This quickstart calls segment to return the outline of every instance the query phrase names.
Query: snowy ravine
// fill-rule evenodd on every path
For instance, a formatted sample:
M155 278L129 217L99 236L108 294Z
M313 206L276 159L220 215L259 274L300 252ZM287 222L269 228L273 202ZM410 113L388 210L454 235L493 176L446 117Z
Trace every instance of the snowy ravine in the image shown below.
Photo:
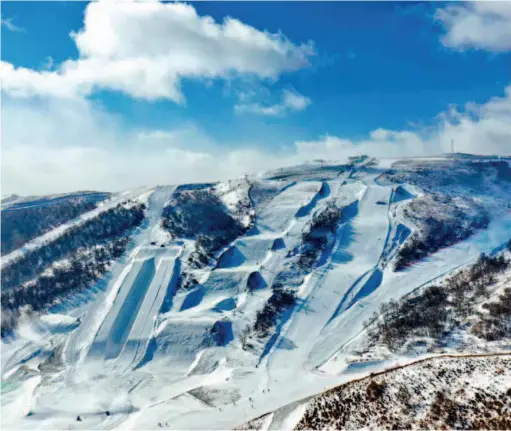
M124 195L146 202L145 222L133 232L126 252L88 292L82 292L86 300L73 301L68 298L41 315L26 316L14 333L2 340L2 424L4 429L231 429L276 410L272 428L293 428L304 412L302 400L349 381L416 358L400 357L352 366L357 362L349 346L366 336L364 324L387 300L398 299L475 261L481 253L501 253L511 237L511 160L451 156L432 159L376 160L363 156L346 163L318 162L215 184L164 186L133 191ZM3 267L28 250L41 247L70 228L98 215L98 208L47 233L1 259ZM200 209L190 217L209 226L208 213L222 220L222 233L234 226L236 230L227 243L210 231L185 236L188 220L180 211ZM430 251L424 259L408 262L405 270L396 270L395 261L401 249L412 239ZM185 197L187 207L173 208L171 225L162 223L162 214ZM450 230L457 219L457 235L445 241L437 232ZM340 217L325 222L321 215L335 207ZM443 203L435 211L428 201ZM311 253L310 244L317 245L317 253ZM206 245L214 237L216 247ZM183 191L190 194L171 199ZM464 183L467 176L477 180ZM481 220L472 220L482 212Z

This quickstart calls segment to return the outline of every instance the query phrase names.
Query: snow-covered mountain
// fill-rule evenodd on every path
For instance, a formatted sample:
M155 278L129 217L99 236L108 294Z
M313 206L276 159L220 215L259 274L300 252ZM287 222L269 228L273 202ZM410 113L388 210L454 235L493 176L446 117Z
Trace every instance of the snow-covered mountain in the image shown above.
M333 403L321 401L323 391L373 373L433 355L504 351L510 344L509 299L511 295L511 159L460 155L395 160L354 157L347 163L320 161L218 183L159 186L112 194L86 192L56 197L10 198L2 204L2 421L5 428L84 429L111 428L134 429L231 429L244 426L277 429L308 425L340 426L341 422L329 421ZM511 363L501 356L496 370L510 380ZM348 418L343 424L374 425Z

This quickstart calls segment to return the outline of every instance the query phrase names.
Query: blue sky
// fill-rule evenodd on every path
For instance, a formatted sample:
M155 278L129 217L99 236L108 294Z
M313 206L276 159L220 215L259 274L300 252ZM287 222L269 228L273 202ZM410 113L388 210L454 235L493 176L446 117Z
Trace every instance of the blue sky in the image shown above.
M76 114L69 124L111 124L112 136L90 136L95 145L63 141L70 133L34 129L35 151L62 149L96 152L106 167L116 151L142 153L176 149L192 151L190 170L200 170L196 154L213 156L243 150L258 152L261 166L248 163L247 170L280 163L266 158L268 154L279 154L284 164L289 151L295 156L305 147L307 155L333 157L329 148L349 142L355 149L371 142L383 152L390 139L405 155L415 144L418 153L442 149L447 138L438 135L469 119L478 127L470 136L480 133L486 104L500 98L507 102L511 71L511 29L511 9L505 4L476 7L464 3L386 2L300 2L205 2L189 3L177 22L173 5L152 15L134 14L120 7L93 11L86 2L2 2L2 55L4 78L3 110L41 121L45 114L51 124L70 106ZM9 141L3 155L3 189L40 192L62 188L52 175L43 186L31 186L32 181L9 175L24 161L21 152L31 138L3 122ZM194 32L200 32L205 19L224 39L205 33L187 50L190 38L187 25L197 25ZM84 172L69 184L75 187L97 187L99 180L91 180ZM251 33L231 33L222 23L229 16ZM165 69L170 77L159 75L138 83L146 71L139 60L143 57L150 72ZM128 173L119 172L116 180L107 180L108 187L123 188ZM238 175L238 168L214 169L207 175ZM132 135L152 136L152 149L147 149L147 143L131 142ZM499 128L499 143L489 147L505 152L507 139ZM131 71L109 72L117 69L121 52ZM162 173L153 179L172 182L183 177ZM153 180L145 166L136 181ZM478 113L466 112L466 103L479 107ZM381 129L390 132L374 139L372 132ZM465 149L472 152L485 144L473 143ZM94 68L82 64L86 58L94 58ZM187 171L186 180L204 179ZM83 33L81 41L69 35L73 33ZM437 143L428 135L435 129ZM452 116L452 105L459 107ZM58 168L58 159L50 162Z

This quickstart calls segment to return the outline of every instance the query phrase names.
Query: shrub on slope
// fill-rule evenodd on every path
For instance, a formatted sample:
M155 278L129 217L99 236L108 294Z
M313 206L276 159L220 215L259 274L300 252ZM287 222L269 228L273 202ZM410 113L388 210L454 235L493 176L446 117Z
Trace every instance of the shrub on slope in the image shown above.
M483 303L483 311L478 310L478 303L488 299L489 289L497 280L497 276L505 272L510 266L510 262L502 255L495 257L481 256L478 261L470 267L460 271L445 280L444 285L434 285L426 288L417 294L400 300L382 304L379 314L375 313L372 319L376 324L370 329L371 344L381 343L391 350L396 351L408 342L421 337L438 344L454 331L463 327L468 323L472 326L472 333L487 340L496 340L511 337L511 288L506 289L495 301Z
M144 217L145 204L137 204L128 208L120 204L118 206L101 213L95 218L88 220L81 225L72 227L60 236L46 245L26 253L3 269L1 276L3 289L8 289L19 285L31 279L42 271L53 262L64 258L80 248L87 248L115 237L121 236L140 224Z
M314 397L308 404L305 412L295 429L301 430L308 429L511 429L511 409L508 401L511 394L505 377L511 373L511 359L507 356L487 357L447 358L435 358L346 384Z
M93 248L80 250L63 264L54 266L38 277L24 285L20 285L8 290L3 290L1 295L2 313L1 336L3 337L16 327L21 310L29 306L30 311L41 311L63 299L70 294L82 289L86 288L92 284L108 270L112 262L121 256L125 250L128 242L128 237L120 237Z
M403 211L404 216L418 226L419 230L410 236L397 253L394 269L398 271L424 259L429 255L443 248L448 247L468 238L478 230L488 226L490 218L487 210L471 198L467 197L461 197L453 198L447 195L442 195L437 193L412 200Z
M447 194L467 193L474 195L486 195L488 184L497 182L497 187L508 187L511 180L511 169L507 160L487 162L483 161L457 158L452 160L403 160L394 164L391 169L381 177L394 183L407 183L415 185L427 192L432 193L440 191Z
M475 323L472 329L472 332L479 337L487 341L496 341L511 338L511 287L507 287L501 295L495 301L485 302L482 306L485 311Z
M402 160L393 164L390 170L381 175L379 181L401 184L411 184L421 189L424 195L418 198L400 204L404 218L409 220L417 227L417 231L410 237L399 251L395 265L396 270L400 270L421 260L440 249L452 245L473 235L477 230L486 228L490 220L490 215L495 216L511 207L511 168L509 159L497 160L488 160L460 155L455 158L438 160L432 159Z
M265 305L263 309L258 312L254 325L254 329L258 334L261 337L267 336L271 328L275 325L280 314L287 308L293 306L296 302L296 297L293 291L282 290L276 290L271 296Z
M302 235L302 245L298 262L300 268L310 271L317 262L320 256L324 251L329 241L333 241L333 236L342 217L342 211L333 204L329 204L324 210L315 215L312 219L308 228Z
M198 267L207 265L214 254L245 232L247 228L233 217L218 197L208 189L201 190L182 190L175 192L167 206L164 208L162 226L175 237L187 238L196 240L196 250L191 254L189 263L193 266Z

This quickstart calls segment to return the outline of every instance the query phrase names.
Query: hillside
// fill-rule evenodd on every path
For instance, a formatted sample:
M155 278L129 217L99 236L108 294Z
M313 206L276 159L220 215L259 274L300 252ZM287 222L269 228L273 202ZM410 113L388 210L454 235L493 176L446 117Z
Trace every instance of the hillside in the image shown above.
M3 228L1 241L2 247L2 255L9 253L22 246L31 240L55 228L80 215L97 207L105 199L109 197L109 193L82 192L79 193L39 198L23 198L15 196L2 199L1 223Z
M317 371L328 374L340 369L348 382L314 397L302 399L252 420L236 429L359 429L363 428L388 429L510 429L511 411L508 400L510 394L511 370L509 347L511 343L511 262L511 242L507 250L492 257L483 255L473 264L429 285L420 288L400 300L382 304L380 311L365 323L366 331L342 348Z
M509 313L511 213L511 159L457 155L433 158L378 160L363 155L343 164L320 161L217 183L162 186L106 196L104 201L84 210L77 200L75 209L56 222L38 214L36 233L26 233L26 243L2 256L2 424L12 428L89 429L93 428L154 429L231 429L274 411L283 417L272 426L289 428L284 419L319 426L384 425L380 416L366 416L368 423L347 413L346 422L326 422L327 410L318 415L301 401L356 378L435 353L501 352L510 345ZM502 378L509 379L509 366L502 357L497 367L481 358L469 373L465 364L460 366L460 384L475 373L486 380L473 390L499 391L503 388L484 377L498 368ZM399 392L407 375L403 370L385 384ZM424 412L402 417L413 424L426 417ZM413 402L433 407L434 395ZM11 199L2 210L2 217L19 201ZM434 371L444 365L432 362Z
M296 403L288 409L283 408L254 420L239 429L346 429L509 429L511 425L511 409L508 401L511 394L510 385L511 355L447 356L423 360L349 383L308 400Z

